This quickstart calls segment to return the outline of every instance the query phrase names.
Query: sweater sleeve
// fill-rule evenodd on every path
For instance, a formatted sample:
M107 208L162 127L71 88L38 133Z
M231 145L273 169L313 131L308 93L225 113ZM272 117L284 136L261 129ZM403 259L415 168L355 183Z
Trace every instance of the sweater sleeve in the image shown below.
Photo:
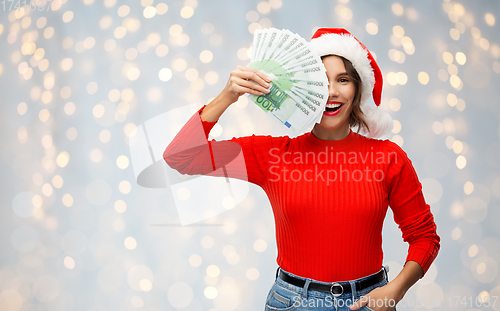
M169 166L182 174L193 175L203 175L235 178L251 182L261 187L265 182L269 165L277 150L286 146L289 141L289 136L279 137L255 135L218 141L214 140L208 140L209 133L217 122L210 122L202 120L200 116L206 104L188 120L164 151L163 158Z
M389 148L389 164L388 175L386 180L389 191L389 204L393 212L394 219L402 233L403 240L409 244L408 254L406 258L405 263L409 261L414 261L420 264L424 272L422 276L423 277L436 257L440 248L440 239L436 231L437 227L429 206L425 201L422 191L422 187L411 161L401 147L395 143L388 140Z

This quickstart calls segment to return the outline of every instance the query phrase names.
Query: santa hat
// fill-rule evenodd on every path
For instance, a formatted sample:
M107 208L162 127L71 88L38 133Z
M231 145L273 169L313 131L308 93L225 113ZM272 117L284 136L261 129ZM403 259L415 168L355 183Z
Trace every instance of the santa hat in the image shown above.
M381 101L381 97L383 78L381 71L372 55L369 51L361 42L345 29L339 28L321 28L316 31L311 40L310 44L320 57L331 54L341 56L350 61L360 77L362 86L361 103L361 108L365 115L365 118L370 130L368 134L364 128L360 132L370 137L379 137L393 129L393 121L390 115L378 108ZM368 106L367 102L372 94L376 107L372 107Z

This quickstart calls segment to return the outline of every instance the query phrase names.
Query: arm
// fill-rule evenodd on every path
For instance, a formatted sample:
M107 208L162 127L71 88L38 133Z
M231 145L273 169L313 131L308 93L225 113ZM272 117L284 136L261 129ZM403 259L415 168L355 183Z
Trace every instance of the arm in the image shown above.
M405 266L408 261L413 261L419 264L422 270L422 273L419 278L423 277L436 257L440 248L440 239L436 231L437 227L429 206L425 201L422 191L422 187L411 161L403 150L395 143L388 141L395 156L391 157L391 161L387 178L389 193L389 204L394 214L394 219L402 233L403 240L409 243L408 254L405 261Z
M283 141L283 138L276 138L269 136L255 136L236 138L225 141L208 141L209 133L224 111L244 93L263 94L259 90L270 92L263 87L246 79L251 79L269 86L264 80L267 76L254 69L243 67L237 67L235 71L231 72L231 76L224 90L209 104L201 108L183 127L167 147L163 155L164 159L171 168L175 169L181 173L190 175L201 174L213 176L221 176L232 177L252 182L261 185L264 180L266 159L269 153L266 148L270 148Z
M356 310L360 307L366 305L371 309L375 311L381 311L394 310L394 306L403 298L409 288L415 284L422 276L423 270L419 263L412 261L407 261L403 268L395 279L386 284L385 286L376 288L367 295L359 300L350 307L351 310ZM388 305L382 306L381 308L374 304L369 304L371 298L377 302L377 298L384 302L389 301Z
M399 290L400 300L401 300L410 287L414 285L423 275L423 270L419 263L409 260L411 261L407 261L403 268L395 279L391 281L388 285L390 284L395 287L398 292Z
M394 214L394 219L402 232L404 241L409 243L409 248L404 267L395 279L384 286L376 288L349 308L355 310L364 305L375 311L393 311L395 306L404 296L410 287L423 277L436 257L440 247L440 238L436 232L436 225L428 204L426 204L422 193L422 186L410 160L402 149L395 143L388 141L389 163L386 179L386 186L389 192L389 204ZM371 299L375 300L392 301L389 305L378 307L375 303L370 303Z
M201 114L201 120L215 123L229 106L238 100L239 96L245 93L256 95L261 95L269 92L269 86L268 82L272 80L266 75L257 70L245 67L237 66L235 70L231 72L230 78L222 92L212 101L207 106ZM258 84L248 81L251 80L258 82Z
M200 114L208 107L204 106L190 118L168 146L164 152L163 157L168 165L182 174L195 175L201 175L236 178L262 186L266 180L269 164L272 160L272 150L284 148L289 141L289 137L278 137L255 135L219 141L207 139L210 131L217 122L202 121Z

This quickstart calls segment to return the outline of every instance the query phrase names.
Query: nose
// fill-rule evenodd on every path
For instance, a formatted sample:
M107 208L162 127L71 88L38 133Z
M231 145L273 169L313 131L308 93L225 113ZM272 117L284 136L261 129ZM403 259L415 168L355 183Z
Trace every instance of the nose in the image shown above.
M330 82L328 87L329 93L329 97L334 98L332 97L337 97L339 96L339 92L334 82Z

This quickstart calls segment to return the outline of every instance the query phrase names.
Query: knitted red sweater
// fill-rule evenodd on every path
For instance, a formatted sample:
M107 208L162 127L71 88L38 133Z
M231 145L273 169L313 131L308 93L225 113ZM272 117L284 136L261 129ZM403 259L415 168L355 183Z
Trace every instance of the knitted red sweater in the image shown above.
M224 167L229 177L247 180L261 187L269 197L275 220L278 255L277 264L283 269L296 275L325 282L344 281L360 278L379 271L383 262L382 239L382 226L389 205L392 209L395 220L402 232L403 241L410 243L405 263L410 260L420 264L425 274L438 253L440 245L433 216L421 193L422 186L412 165L405 152L396 144L388 140L371 139L351 131L345 139L332 141L318 139L310 132L297 137L252 136L236 138L226 141L208 141L209 132L216 123L201 121L200 114L204 105L183 127L166 149L163 156L168 165L183 174L209 174L213 176L224 176L218 168ZM241 152L244 158L244 165L230 164Z

